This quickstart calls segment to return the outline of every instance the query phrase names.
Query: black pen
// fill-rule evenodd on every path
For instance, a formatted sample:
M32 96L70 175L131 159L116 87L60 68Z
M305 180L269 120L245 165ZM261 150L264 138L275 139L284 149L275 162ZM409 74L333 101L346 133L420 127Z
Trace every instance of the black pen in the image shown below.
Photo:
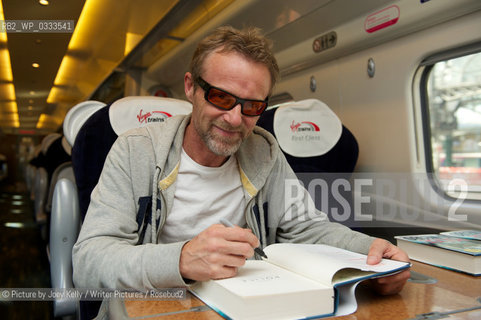
M220 223L227 227L235 227L235 225L231 223L231 222L223 218L221 220L220 218ZM253 250L262 257L267 259L267 255L264 252L260 247L258 247Z

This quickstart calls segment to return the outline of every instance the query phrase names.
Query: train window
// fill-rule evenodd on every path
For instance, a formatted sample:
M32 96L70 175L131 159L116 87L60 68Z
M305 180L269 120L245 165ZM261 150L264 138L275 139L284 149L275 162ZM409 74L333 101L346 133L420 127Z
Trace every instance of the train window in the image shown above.
M439 186L448 195L454 197L460 197L462 192L464 198L481 199L481 53L476 53L436 62L427 68L424 78L425 98L427 120L425 117L426 132L430 132L430 139L425 139L429 145L427 158L428 170L432 171Z

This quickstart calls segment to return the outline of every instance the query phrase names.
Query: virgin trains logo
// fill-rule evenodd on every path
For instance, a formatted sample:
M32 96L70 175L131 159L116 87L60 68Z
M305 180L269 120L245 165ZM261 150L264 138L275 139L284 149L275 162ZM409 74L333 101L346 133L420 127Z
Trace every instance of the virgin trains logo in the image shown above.
M172 116L171 114L163 111L155 111L144 113L142 108L137 116L139 123L145 123L162 122L166 120L168 118Z
M318 125L312 122L308 121L296 122L293 120L290 126L291 131L292 135L291 136L291 140L296 142L303 141L311 141L316 140L320 141L320 129Z
M304 122L297 123L293 120L291 125L290 126L292 132L300 132L313 131L318 132L320 131L319 126L312 122L306 121L302 121Z

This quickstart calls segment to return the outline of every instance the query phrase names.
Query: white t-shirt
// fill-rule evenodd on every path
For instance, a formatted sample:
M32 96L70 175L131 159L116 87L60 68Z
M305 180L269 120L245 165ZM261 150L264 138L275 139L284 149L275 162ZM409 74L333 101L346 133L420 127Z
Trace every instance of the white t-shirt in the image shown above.
M205 167L195 162L182 150L180 165L176 183L176 189L172 209L168 214L159 239L159 243L169 243L191 239L211 225L219 222L221 218L227 219L236 225L245 226L246 222L244 214L245 204L244 192L242 186L236 156L231 156L221 167Z

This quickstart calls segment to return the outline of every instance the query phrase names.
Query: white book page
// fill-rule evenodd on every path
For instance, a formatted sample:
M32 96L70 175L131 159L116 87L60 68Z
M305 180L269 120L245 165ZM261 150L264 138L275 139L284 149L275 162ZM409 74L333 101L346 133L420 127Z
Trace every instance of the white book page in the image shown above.
M406 263L392 260L384 259L378 265L369 265L365 262L368 256L321 244L302 244L280 243L268 246L264 250L268 257L267 261L297 273L324 284L331 285L334 274L340 269L349 268L355 268L363 271L386 272L399 268L407 264Z
M351 283L343 286L338 287L339 293L339 297L340 299L335 315L338 316L348 315L354 313L357 309L357 301L355 295L355 290L359 282L355 283Z
M217 284L222 286L240 296L247 297L277 295L286 292L298 292L319 290L321 288L328 288L332 286L325 286L319 283L272 264L257 260L248 260L244 266L240 268L236 276L228 279L216 280Z

